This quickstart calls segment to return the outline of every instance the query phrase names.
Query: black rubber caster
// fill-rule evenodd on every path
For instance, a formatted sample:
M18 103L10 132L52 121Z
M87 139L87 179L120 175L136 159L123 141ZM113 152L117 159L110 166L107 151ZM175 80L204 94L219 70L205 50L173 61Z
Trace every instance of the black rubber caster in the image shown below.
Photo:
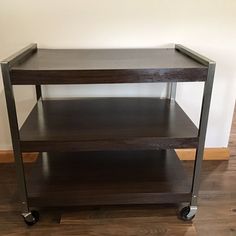
M23 213L22 216L23 217L26 224L30 226L34 225L37 221L38 223L39 218L39 214L38 211L33 210L27 213Z
M182 208L179 213L180 219L184 220L185 221L191 221L195 216L197 209L197 207L187 206L186 206Z

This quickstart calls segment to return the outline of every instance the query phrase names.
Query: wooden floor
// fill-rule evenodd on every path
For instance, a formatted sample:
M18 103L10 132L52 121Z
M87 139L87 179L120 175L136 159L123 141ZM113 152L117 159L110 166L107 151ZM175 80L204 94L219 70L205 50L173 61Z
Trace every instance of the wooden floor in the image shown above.
M14 165L10 163L4 163L0 164L0 171L1 175L0 182L0 235L76 235L126 236L175 235L185 235L230 236L236 235L236 117L235 115L230 143L231 157L229 161L205 161L203 164L203 169L201 181L201 188L199 202L199 209L196 217L193 222L184 222L176 218L176 207L170 205L113 207L73 208L46 208L40 209L41 217L40 221L32 227L27 227L19 215L17 203L16 202L16 189ZM188 161L184 163L189 174L191 174L192 162ZM27 173L31 168L33 163L26 163L25 168Z

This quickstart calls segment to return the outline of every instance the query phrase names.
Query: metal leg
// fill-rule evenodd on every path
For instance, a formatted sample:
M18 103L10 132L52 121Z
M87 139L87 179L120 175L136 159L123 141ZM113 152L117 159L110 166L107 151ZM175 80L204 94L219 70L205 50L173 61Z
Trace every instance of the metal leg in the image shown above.
M213 83L215 69L215 65L214 61L209 63L208 72L208 76L204 86L203 102L202 103L201 115L198 135L199 139L198 147L196 151L195 161L194 168L192 185L192 189L191 191L192 193L191 206L197 206L197 200L200 182L200 176L202 165L203 156L205 141L209 112L211 98Z
M170 100L175 100L176 96L176 92L177 84L176 82L169 82L167 85L167 98L172 99Z
M203 98L201 112L200 122L198 135L199 139L198 147L196 151L193 176L191 194L192 192L192 197L190 205L190 209L195 209L193 208L197 206L197 199L199 190L200 182L200 176L202 165L203 156L205 141L209 112L211 98L214 76L215 70L215 66L216 66L215 62L205 57L190 49L179 44L175 45L176 50L188 56L202 64L208 67L208 72L207 79L205 83L204 88Z
M37 85L35 86L36 90L36 95L38 101L42 96L42 94L41 85Z
M27 200L27 193L24 169L21 151L20 146L19 130L18 125L16 109L14 96L13 92L13 88L10 79L9 68L9 64L7 63L1 63L3 79L5 89L5 93L7 106L9 121L11 133L12 142L15 161L16 167L17 179L20 198L21 204L22 214L27 213L29 212L29 208Z
M170 96L171 100L175 100L176 98L176 93L177 83L176 82L172 82L171 85L171 98Z
M167 89L166 98L169 98L170 100L171 96L171 82L168 82L167 85Z

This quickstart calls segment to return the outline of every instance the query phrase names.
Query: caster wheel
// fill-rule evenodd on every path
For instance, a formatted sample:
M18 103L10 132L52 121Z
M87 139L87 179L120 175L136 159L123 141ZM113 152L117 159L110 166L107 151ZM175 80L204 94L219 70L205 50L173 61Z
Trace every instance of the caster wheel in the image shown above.
M31 212L27 213L23 213L22 216L23 217L26 224L30 226L34 225L37 221L38 223L39 218L39 214L38 211L32 210Z
M191 221L195 216L197 209L197 207L189 206L185 206L187 207L184 207L180 210L179 215L180 213L180 218L185 221Z

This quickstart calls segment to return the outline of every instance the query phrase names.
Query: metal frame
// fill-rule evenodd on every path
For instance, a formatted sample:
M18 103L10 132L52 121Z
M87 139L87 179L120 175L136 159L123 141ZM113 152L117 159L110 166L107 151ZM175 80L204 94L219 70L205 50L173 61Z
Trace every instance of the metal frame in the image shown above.
M208 67L208 71L207 78L204 84L204 89L202 103L201 111L199 128L198 135L199 139L198 146L196 151L194 167L191 192L192 196L190 204L193 207L197 207L197 201L200 183L200 175L202 167L203 154L204 150L207 127L210 106L212 91L214 77L216 64L215 62L197 53L192 50L185 47L179 44L175 44L175 49L197 61L202 64Z
M5 92L6 101L9 120L11 135L12 142L14 155L16 167L17 181L19 194L21 205L22 215L29 213L28 197L25 177L24 168L21 149L20 144L20 139L18 122L17 117L16 107L13 88L11 81L10 74L10 70L12 66L24 60L32 54L37 51L37 44L31 44L17 53L8 58L1 62L3 81Z
M167 84L167 98L172 99L170 100L175 100L176 98L177 83L178 82L170 82L168 83Z
M36 97L38 101L41 97L42 100L42 92L41 85L35 85L36 93Z
M20 144L20 139L16 108L14 96L13 86L11 82L10 73L11 67L17 63L21 62L31 55L37 51L37 44L32 44L17 53L3 61L1 64L7 107L10 126L14 155L16 165L17 179L20 196L22 211L22 215L26 215L29 211L29 207L27 197L27 192L22 155ZM214 75L215 71L215 62L183 46L176 43L175 49L181 53L186 55L191 58L208 67L208 73L207 78L204 85L204 89L201 112L199 130L198 134L199 140L198 146L196 152L193 175L192 184L191 194L192 194L190 205L190 216L196 213L197 207L197 199L199 190L200 180L200 175L202 164L203 155L209 112L212 91ZM176 90L177 82L169 82L167 90L167 97L172 100L175 100L176 94ZM37 100L41 99L42 97L41 85L35 85Z

